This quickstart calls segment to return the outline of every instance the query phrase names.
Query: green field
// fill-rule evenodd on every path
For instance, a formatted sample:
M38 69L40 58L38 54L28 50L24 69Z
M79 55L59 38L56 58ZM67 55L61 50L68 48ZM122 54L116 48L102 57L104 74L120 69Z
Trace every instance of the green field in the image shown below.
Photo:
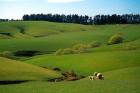
M0 81L8 81L29 80L29 82L18 84L14 84L4 85L0 84L0 93L79 93L136 93L140 93L140 74L139 76L140 68L140 25L132 24L127 24L105 25L88 25L56 23L51 22L39 21L34 21L24 22L21 21L17 22L0 22L0 52L7 51L15 52L18 51L36 51L45 52L41 55L38 55L30 57L20 58L11 59L0 57ZM64 55L54 55L55 51L61 48L70 48L77 44L88 44L95 41L100 42L100 46L95 48L91 48L85 53L74 54ZM61 77L61 73L67 71L73 71L79 76L85 76L86 78L75 81L47 82L48 79L53 78ZM116 34L120 34L124 39L123 43L111 45L106 45L110 37ZM92 81L88 79L88 75L93 75L94 72L100 72L104 74L105 80L101 81L97 80ZM59 68L62 70L58 72L52 70L54 68ZM5 33L11 34L7 36ZM51 54L47 54L51 52Z
M13 39L0 39L0 51L5 51L9 50L10 51L25 50L29 50L48 51L54 51L58 49L59 48L63 48L70 47L76 44L83 43L89 43L95 41L101 42L102 44L106 44L106 41L107 43L109 37L115 34L122 34L125 39L125 42L133 41L139 39L140 35L139 33L140 25L98 25L89 26L73 24L63 24L59 23L41 22L16 22L10 23L6 22L8 23L0 23L0 33L3 32L3 31L12 33L12 34L21 32L16 28L16 26L22 25L25 30L26 33L23 35L27 35L33 38L25 38L19 35L15 35L20 37L20 39L16 39L16 37L12 36L10 37ZM40 37L36 37L36 38L29 34L30 32L36 34L36 32L38 32L37 35L43 31L41 30L46 30L44 31L48 32L52 34L46 36ZM50 31L54 30L58 33L54 33ZM60 30L64 30L64 32L60 32ZM12 28L11 29L11 30L8 29ZM84 32L83 30L84 28ZM19 33L21 34L23 33ZM7 26L9 27L6 27ZM37 27L39 28L36 28ZM39 31L36 31L37 30ZM33 46L35 47L32 47Z
M27 64L17 61L4 58L1 58L0 56L0 81L13 80L13 81L20 80L44 80L46 79L47 81L47 78L53 78L62 76L60 74L56 72L51 70L45 69L31 65Z
M61 82L55 83L37 82L31 82L17 85L13 85L9 86L10 85L0 86L0 89L1 93L26 93L47 93L76 93L78 92L83 93L87 92L85 93L138 93L140 92L139 85L140 87L140 82L139 80L140 76L138 71L140 71L140 67L137 67L133 68L128 68L120 70L111 71L106 73L104 73L106 77L106 80L102 81L91 81L87 78L79 81L69 82Z

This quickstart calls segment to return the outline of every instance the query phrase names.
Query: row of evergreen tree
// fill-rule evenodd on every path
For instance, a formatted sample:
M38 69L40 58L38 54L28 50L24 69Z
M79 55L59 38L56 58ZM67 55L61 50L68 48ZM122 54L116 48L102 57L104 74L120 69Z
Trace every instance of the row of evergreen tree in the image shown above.
M131 14L119 15L114 14L112 15L96 15L94 18L94 24L139 24L140 22L140 15L139 14L133 15L135 14Z
M46 21L55 22L70 23L86 24L92 24L93 22L93 18L86 15L84 16L81 15L80 17L78 14L68 15L61 14L63 15L55 14L32 14L30 15L24 15L23 18L24 21Z
M54 22L69 23L75 23L88 25L95 24L140 24L140 14L129 14L119 15L115 14L111 15L97 15L93 17L88 16L86 15L84 16L80 15L80 16L77 14L67 15L61 14L63 15L57 14L33 14L29 15L27 14L23 16L22 20L25 21L47 21ZM0 19L0 22L5 21L17 21L19 20L10 19L12 20L4 19Z
M36 20L42 21L40 20L55 22L70 23L86 24L139 24L140 22L140 14L133 14L117 15L116 14L110 15L97 15L93 17L90 17L86 15L84 16L80 15L80 16L76 14L71 15L67 15L61 14L63 15L56 14L52 15L54 14L32 14L30 15L24 15L23 18L24 21L38 21Z

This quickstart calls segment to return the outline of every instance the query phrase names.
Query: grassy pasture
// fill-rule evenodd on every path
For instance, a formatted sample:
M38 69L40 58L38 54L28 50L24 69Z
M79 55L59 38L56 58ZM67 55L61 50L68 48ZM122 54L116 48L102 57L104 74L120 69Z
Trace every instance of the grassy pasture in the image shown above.
M128 67L140 66L139 60L140 62L139 54L140 56L140 50L133 50L131 51L124 51L106 52L88 53L83 54L67 55L56 56L52 55L48 56L42 56L36 57L30 60L27 60L26 63L28 63L39 66L45 66L51 68L55 67L59 67L60 68L64 70L62 71L66 71L73 70L82 75L89 75L94 73L92 72L98 71L102 72L109 71L116 69L118 69Z
M83 43L89 43L95 41L102 42L100 43L106 44L110 36L114 35L115 34L122 34L122 35L124 38L125 42L127 42L139 39L140 35L139 33L140 25L100 25L102 26L96 25L92 26L88 26L73 24L64 24L58 23L44 22L40 21L42 22L22 22L16 23L18 22L8 23L0 23L0 32L3 31L11 31L6 27L4 28L2 27L6 25L6 26L11 27L12 31L18 30L13 27L17 26L21 26L25 28L25 31L27 35L31 37L33 37L32 35L28 34L27 33L36 33L37 31L37 35L42 32L43 33L45 33L41 31L44 30L47 32L52 33L52 34L51 34L47 36L36 38L23 38L19 35L15 35L21 37L20 39L12 38L14 39L0 39L0 51L8 51L27 50L46 51L55 51L60 48L63 48L70 47L76 44ZM53 34L54 33L50 30L55 29L56 32L60 33L58 34ZM63 28L64 32L59 31ZM2 28L4 29L5 30L2 30ZM84 30L84 31L82 30L83 28ZM44 27L39 27L42 26ZM56 29L54 28L58 28ZM33 46L35 47L32 47Z
M12 34L13 36L13 38L19 38L15 35L20 33L21 35L24 34L24 36L37 37L47 36L61 33L69 32L82 31L93 30L92 26L87 26L75 24L70 24L66 23L66 24L61 23L57 23L42 21L35 21L37 22L32 21L22 22L23 21L19 22L20 21L16 22L6 22L0 23L0 32L8 32ZM22 32L20 31L23 30ZM22 38L24 38L23 36ZM22 33L23 32L25 33Z
M87 78L79 81L71 82L65 82L55 83L37 82L32 82L15 85L9 85L1 86L0 84L0 89L1 93L26 93L24 92L29 93L78 93L76 92L83 93L139 93L140 91L139 89L140 85L140 80L139 82L140 75L138 74L140 70L140 67L135 67L133 68L127 68L119 70L111 71L104 73L107 79L103 81L91 81Z
M90 49L88 53L75 54L71 55L58 55L50 54L35 56L31 58L26 58L29 60L23 61L18 61L0 57L0 81L11 80L38 80L36 81L28 82L20 84L6 85L0 85L0 93L79 93L136 93L140 93L140 80L139 82L140 74L139 75L140 70L140 25L123 24L121 25L91 25L89 26L77 24L69 24L57 23L41 21L26 21L24 22L4 22L0 23L0 33L10 33L11 36L0 34L0 51L12 51L27 50L32 51L30 50L37 51L55 51L60 48L64 48L71 47L76 44L84 43L88 44L92 42L97 41L101 43L100 47ZM66 82L66 81L54 83L50 83L42 80L45 80L49 78L53 78L60 77L60 73L50 70L49 69L56 68L61 68L62 72L73 70L79 75L87 76L92 75L95 71L99 72L103 72L105 79L104 81L91 81L87 78L72 82ZM120 44L111 45L107 45L108 38L115 34L120 34L124 37L124 42ZM48 69L42 68L40 67L47 67Z
M0 81L5 81L9 80L7 81L11 80L9 81L24 80L47 80L49 78L53 78L61 76L60 74L56 72L51 70L45 69L35 66L24 63L17 61L13 60L0 57Z

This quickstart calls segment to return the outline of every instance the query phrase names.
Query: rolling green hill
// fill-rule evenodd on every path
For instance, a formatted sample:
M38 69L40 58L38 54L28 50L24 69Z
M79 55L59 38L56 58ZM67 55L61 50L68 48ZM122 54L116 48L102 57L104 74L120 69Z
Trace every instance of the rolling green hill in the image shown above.
M0 81L10 81L8 80L12 81L25 80L47 80L49 78L53 78L62 76L60 74L56 72L51 70L45 69L35 66L24 63L17 61L13 60L0 57Z
M123 51L105 52L87 53L83 54L69 55L65 55L57 56L53 55L47 56L42 56L36 57L30 60L27 60L26 62L34 65L41 66L45 66L50 68L57 67L61 68L64 71L74 70L76 72L82 75L89 75L93 73L94 72L98 71L102 72L109 71L116 69L118 69L128 67L140 66L140 57L139 59L140 54L140 50L133 50L131 51Z
M13 39L0 39L0 51L12 51L23 50L50 51L55 51L60 48L63 48L70 47L76 44L83 43L89 43L95 41L101 42L102 44L106 44L109 38L110 37L115 34L122 34L126 43L130 41L139 39L140 35L139 33L140 25L97 25L89 26L73 24L66 24L58 23L44 22L40 21L42 22L12 22L0 23L0 32L5 32L7 31L13 34L15 31L15 33L18 32L19 33L15 27L20 26L23 28L26 33L27 34L25 35L33 38L23 38L18 34L17 33L16 37L20 37L20 39L16 39L14 36ZM38 34L42 32L45 36L44 31L47 33L51 33L52 34L42 37L35 37L33 36L28 33L40 35ZM56 30L54 31L58 33L57 34L53 34L53 31L51 30ZM59 31L61 30L64 30L64 32ZM83 30L84 28L84 32Z
M51 22L39 21L20 21L16 22L0 22L0 52L7 51L13 51L11 52L20 51L38 51L45 52L46 54L34 56L27 59L23 61L19 61L0 57L0 81L13 80L35 80L37 81L32 81L20 84L4 85L0 85L0 93L61 93L120 93L140 93L140 80L139 82L140 74L139 76L140 68L140 25L132 24L127 24L105 25L88 25L56 23ZM94 72L101 72L105 75L105 80L101 81L96 80L92 81L87 78L82 79L77 81L70 82L66 81L58 82L52 82L50 83L45 80L52 78L60 77L62 75L59 73L48 69L53 69L54 68L58 68L62 70L59 72L64 72L73 70L77 75L86 76L93 75ZM98 47L94 48L90 48L88 52L84 53L64 55L54 55L55 51L61 48L69 48L74 45L81 44L88 44L95 41L96 41L102 44ZM124 39L123 43L111 45L106 45L110 37L116 34L120 34ZM54 54L47 54L46 52L52 53ZM41 68L46 67L47 69Z
M21 21L22 22L18 21L19 22L8 22L0 23L0 33L10 33L13 38L24 38L31 37L29 38L46 36L57 34L68 32L82 31L93 30L92 26L88 26L73 24L69 24L57 23L42 21L26 21L28 22L23 21L25 22Z
M40 93L75 93L79 92L82 93L138 93L140 92L139 88L140 84L139 77L140 79L139 70L140 72L140 67L136 67L134 68L127 68L119 70L111 71L104 73L106 79L103 81L92 81L87 78L79 81L71 82L63 82L55 83L37 82L33 82L25 83L21 84L13 85L0 86L0 89L1 93L19 93L20 90L20 93Z

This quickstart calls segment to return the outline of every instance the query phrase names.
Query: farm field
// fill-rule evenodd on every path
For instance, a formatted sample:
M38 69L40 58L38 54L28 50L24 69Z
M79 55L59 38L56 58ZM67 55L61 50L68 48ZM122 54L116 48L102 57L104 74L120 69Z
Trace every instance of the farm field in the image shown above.
M140 73L139 75L140 69L140 25L136 24L124 24L102 25L86 25L67 23L59 23L43 21L16 21L14 22L1 22L0 25L0 93L78 93L76 92L83 93L140 93ZM98 42L99 46L87 48L87 51L75 53L61 54L54 54L60 49L70 49L79 44L88 45L93 42ZM49 82L48 80L57 78L62 77L62 73L68 72L66 71L72 71L79 77L85 77L75 81L68 81L66 80L58 82ZM123 37L123 42L116 44L109 45L108 42L113 35L119 35ZM91 80L87 77L94 74L94 72L102 72L105 78L104 80ZM35 52L32 56L27 56L24 54L34 52ZM22 81L19 83L7 84L8 83L14 81ZM22 55L18 56L19 51ZM6 83L5 85L4 82L8 82Z

